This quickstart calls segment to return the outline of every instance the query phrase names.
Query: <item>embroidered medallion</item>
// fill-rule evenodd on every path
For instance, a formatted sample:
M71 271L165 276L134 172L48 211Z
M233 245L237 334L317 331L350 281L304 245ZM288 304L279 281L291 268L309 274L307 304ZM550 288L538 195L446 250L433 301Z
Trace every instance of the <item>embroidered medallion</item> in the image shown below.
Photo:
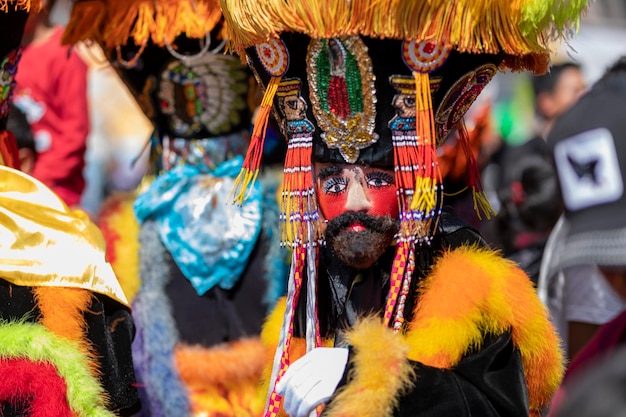
M403 59L405 63L411 70L422 73L431 72L442 66L450 54L451 49L442 44L429 41L424 41L418 42L414 40L409 41L407 40L402 43Z
M474 71L467 73L454 83L443 99L435 115L435 121L437 128L439 144L445 139L450 130L454 128L456 124L465 114L484 88L496 74L497 70L496 66L492 64L487 64L479 67Z
M261 63L268 74L274 77L282 77L288 69L289 61L289 57L287 49L282 40L278 39L270 39L269 41L260 44L256 46L256 51Z
M2 61L0 64L0 119L7 117L8 116L11 104L11 96L15 86L15 77L19 60L21 56L21 47L9 53Z
M374 132L376 112L375 108L376 100L372 65L367 48L361 39L356 36L312 40L309 46L307 59L310 96L313 112L319 126L323 131L321 137L329 148L338 149L344 159L349 163L356 163L360 150L370 146L378 140L378 135Z
M199 132L204 126L213 136L228 132L232 127L238 125L241 121L241 111L246 108L247 75L244 67L239 63L238 59L232 56L208 53L196 59L181 61L172 61L161 74L158 97L162 113L169 116L169 126L175 134L182 137L191 137Z

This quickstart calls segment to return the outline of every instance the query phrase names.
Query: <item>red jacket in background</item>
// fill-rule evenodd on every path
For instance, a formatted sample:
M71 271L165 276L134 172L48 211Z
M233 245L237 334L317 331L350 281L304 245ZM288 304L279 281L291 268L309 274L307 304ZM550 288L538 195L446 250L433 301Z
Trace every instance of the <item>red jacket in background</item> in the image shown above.
M54 191L70 206L78 205L85 185L83 173L87 137L89 130L89 119L87 89L87 64L68 46L61 45L62 28L58 27L50 38L41 43L28 45L23 51L17 72L14 102L27 116L33 130L38 155L32 176L40 180Z

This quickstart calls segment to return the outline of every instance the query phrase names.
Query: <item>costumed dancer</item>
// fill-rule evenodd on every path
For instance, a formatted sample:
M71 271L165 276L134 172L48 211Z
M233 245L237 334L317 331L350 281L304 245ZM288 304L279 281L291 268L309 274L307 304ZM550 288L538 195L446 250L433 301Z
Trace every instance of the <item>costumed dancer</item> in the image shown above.
M18 1L0 1L0 150L0 414L7 416L128 416L136 412L139 407L131 356L131 344L134 328L127 301L110 265L105 259L104 241L98 229L82 211L72 210L45 185L19 170L20 159L13 135L6 127L20 54L20 40L29 9L35 11L41 6L38 2Z
M230 204L229 193L240 170L249 141L249 130L258 90L249 69L235 56L224 53L223 18L217 1L183 0L175 1L75 1L64 39L70 43L88 40L97 42L155 129L152 140L154 168L136 194L123 197L114 196L106 202L98 223L108 238L110 259L131 301L138 334L133 349L143 415L160 416L255 415L262 411L263 402L255 402L256 385L264 364L265 352L259 336L263 318L287 285L288 259L279 248L277 189L282 178L282 162L277 170L266 169L243 207Z
M221 0L233 49L248 60L265 92L259 112L267 117L273 107L288 141L281 202L282 240L293 252L287 297L268 318L261 336L274 353L264 374L265 417L285 414L302 417L316 410L327 416L539 416L561 380L563 366L559 340L527 275L518 266L490 250L478 234L442 207L442 179L437 167L436 148L454 128L467 141L463 114L499 69L542 71L547 70L549 33L559 35L577 20L585 2L520 2L327 0L321 1ZM263 143L264 120L259 118L234 192L235 202L244 202L256 174ZM477 180L474 190L476 207L489 211Z

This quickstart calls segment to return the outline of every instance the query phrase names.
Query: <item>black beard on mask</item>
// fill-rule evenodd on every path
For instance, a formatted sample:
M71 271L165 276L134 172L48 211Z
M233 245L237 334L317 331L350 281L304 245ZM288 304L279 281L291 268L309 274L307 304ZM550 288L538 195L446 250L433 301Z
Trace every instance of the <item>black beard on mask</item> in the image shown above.
M371 267L391 244L395 235L399 229L399 221L388 216L373 216L360 212L346 212L329 221L325 233L326 244L345 265L358 269L366 269ZM362 231L356 232L346 229L354 223L358 223L366 228Z

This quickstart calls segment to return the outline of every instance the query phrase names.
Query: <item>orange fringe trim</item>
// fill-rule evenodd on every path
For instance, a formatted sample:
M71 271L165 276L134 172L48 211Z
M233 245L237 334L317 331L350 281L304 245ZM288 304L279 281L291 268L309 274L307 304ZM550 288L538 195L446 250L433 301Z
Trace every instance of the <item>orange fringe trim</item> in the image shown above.
M184 34L191 38L203 38L216 27L222 17L218 0L90 0L76 0L63 37L63 44L73 44L83 41L96 41L108 48L124 45L131 39L138 45L144 44L149 40L160 46L173 43L177 36Z
M0 0L0 12L8 12L11 10L25 10L31 12L36 12L40 11L43 5L42 0Z
M247 381L257 382L261 376L266 356L265 348L259 339L245 339L214 347L209 349L199 346L180 345L176 347L175 352L178 370L183 381L188 384L217 385L234 385Z
M281 77L272 77L265 91L255 119L251 138L241 171L235 180L231 194L233 195L233 202L239 205L242 205L251 187L257 179L259 173L268 124L272 106L273 99L280 83Z

